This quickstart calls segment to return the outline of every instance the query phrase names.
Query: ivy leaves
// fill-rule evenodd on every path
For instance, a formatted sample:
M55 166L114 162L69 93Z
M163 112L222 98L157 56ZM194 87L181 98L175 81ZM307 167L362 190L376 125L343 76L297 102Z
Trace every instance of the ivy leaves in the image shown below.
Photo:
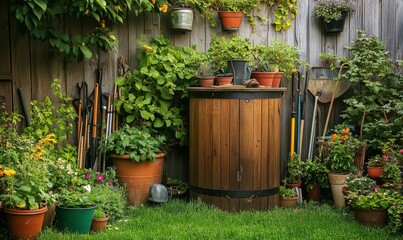
M181 99L186 93L185 89L192 84L192 79L196 74L196 70L197 64L195 58L195 49L187 47L181 48L172 46L171 42L167 39L161 36L153 39L149 42L143 39L138 40L138 44L144 48L138 55L140 63L139 67L126 77L117 78L115 81L121 90L121 97L115 103L118 112L125 116L125 123L133 125L142 125L147 127L160 134L166 135L168 139L177 139L184 144L187 130L183 120L184 116L181 101Z
M112 23L123 23L125 18L126 10L134 10L135 14L145 11L155 11L158 7L160 3L154 5L148 0L115 0L111 1L101 0L77 0L73 1L69 0L27 0L23 1L12 1L12 10L21 26L31 34L35 38L49 43L51 47L55 49L65 56L70 60L76 59L79 62L85 59L89 59L97 55L98 49L107 52L117 47L117 39L111 30L105 26L105 22ZM63 18L66 22L81 18L85 21L89 20L97 22L98 26L88 33L72 35L60 29L55 22Z

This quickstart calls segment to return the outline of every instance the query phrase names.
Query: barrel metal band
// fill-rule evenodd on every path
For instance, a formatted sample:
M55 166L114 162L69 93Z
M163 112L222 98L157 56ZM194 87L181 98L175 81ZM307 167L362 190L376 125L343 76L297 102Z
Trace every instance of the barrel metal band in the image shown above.
M192 185L190 185L190 191L200 194L212 196L222 197L233 198L253 198L269 196L277 194L279 192L279 188L278 187L266 189L258 190L231 190L215 189L200 187Z

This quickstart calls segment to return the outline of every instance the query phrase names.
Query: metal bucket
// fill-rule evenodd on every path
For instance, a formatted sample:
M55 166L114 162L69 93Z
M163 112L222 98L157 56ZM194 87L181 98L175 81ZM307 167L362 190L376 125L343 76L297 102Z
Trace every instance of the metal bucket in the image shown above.
M190 31L192 30L193 18L193 11L190 9L174 9L171 14L171 20L172 28L173 30L186 31Z

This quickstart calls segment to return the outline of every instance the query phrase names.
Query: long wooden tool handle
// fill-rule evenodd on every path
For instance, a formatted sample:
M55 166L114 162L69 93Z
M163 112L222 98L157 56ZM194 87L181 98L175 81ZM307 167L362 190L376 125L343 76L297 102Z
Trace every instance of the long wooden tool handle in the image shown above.
M92 138L96 138L97 134L97 126L98 108L99 97L98 95L99 87L98 83L96 83L94 89L94 97L93 114L92 131Z

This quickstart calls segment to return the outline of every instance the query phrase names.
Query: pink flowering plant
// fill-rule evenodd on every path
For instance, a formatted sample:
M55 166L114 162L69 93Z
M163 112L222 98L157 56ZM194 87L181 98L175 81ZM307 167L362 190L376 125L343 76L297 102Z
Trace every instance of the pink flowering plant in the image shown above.
M345 12L349 12L354 11L355 8L352 0L317 0L315 5L312 11L313 16L322 19L327 22L330 22L330 20L338 20L342 18L342 13Z

